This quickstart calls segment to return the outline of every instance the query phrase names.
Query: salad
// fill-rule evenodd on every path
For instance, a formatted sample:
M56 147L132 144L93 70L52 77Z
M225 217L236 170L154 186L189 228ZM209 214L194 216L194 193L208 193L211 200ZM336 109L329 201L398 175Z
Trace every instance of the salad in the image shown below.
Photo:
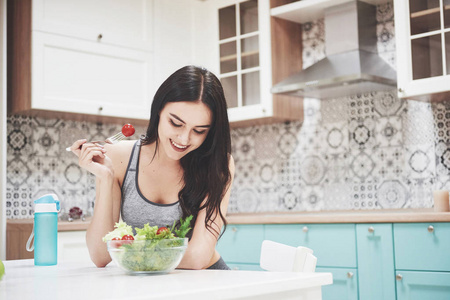
M193 216L190 216L185 219L180 219L180 223L177 227L175 221L171 228L165 227L151 226L147 223L143 228L135 228L136 234L134 234L131 226L122 221L115 224L115 229L104 236L103 241L107 243L109 252L113 260L121 267L130 272L167 272L174 269L179 263L187 247L187 241L186 234L191 230L190 225Z

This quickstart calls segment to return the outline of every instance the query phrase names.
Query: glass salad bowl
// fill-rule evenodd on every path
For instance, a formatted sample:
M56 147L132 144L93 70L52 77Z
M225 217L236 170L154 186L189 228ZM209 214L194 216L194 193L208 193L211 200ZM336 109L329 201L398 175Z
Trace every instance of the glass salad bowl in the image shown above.
M134 275L145 274L161 274L168 273L177 267L185 253L188 243L188 238L172 238L168 239L140 240L112 240L107 242L107 249L113 261L121 268L127 272Z

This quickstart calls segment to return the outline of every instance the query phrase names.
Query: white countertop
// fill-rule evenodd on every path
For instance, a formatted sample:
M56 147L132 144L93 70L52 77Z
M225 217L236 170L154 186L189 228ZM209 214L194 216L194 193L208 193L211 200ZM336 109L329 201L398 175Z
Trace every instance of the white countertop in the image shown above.
M60 263L56 266L34 266L34 260L12 260L5 262L5 274L0 283L0 299L4 300L29 299L43 299L47 300L58 299L68 300L73 299L173 299L246 299L321 299L321 285L332 284L332 273L304 273L282 272L246 271L196 270L175 270L169 274L159 275L133 276L125 273L112 263L105 268L97 268L91 263Z

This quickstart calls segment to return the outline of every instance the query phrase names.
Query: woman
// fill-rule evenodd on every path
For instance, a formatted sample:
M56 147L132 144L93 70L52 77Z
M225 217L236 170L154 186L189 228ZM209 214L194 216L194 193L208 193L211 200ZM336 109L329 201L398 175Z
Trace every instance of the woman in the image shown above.
M96 198L93 218L87 231L87 244L91 258L97 267L105 267L111 260L102 237L114 229L114 224L119 221L119 215L128 224L134 227L143 227L147 222L152 226L166 226L181 218L193 215L193 231L185 254L178 268L193 269L229 269L215 249L222 227L226 225L225 214L227 209L234 172L234 163L230 154L231 150L230 132L225 98L221 84L215 75L205 69L187 65L173 74L159 87L152 104L150 121L145 137L137 141L126 141L115 144L102 146L81 140L75 142L70 148L79 158L79 165L96 176Z

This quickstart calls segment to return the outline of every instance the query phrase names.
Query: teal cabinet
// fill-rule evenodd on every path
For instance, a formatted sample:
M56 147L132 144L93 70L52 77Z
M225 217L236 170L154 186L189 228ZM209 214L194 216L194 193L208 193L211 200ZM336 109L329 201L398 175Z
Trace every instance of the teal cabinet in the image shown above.
M315 272L327 272L332 273L333 277L333 285L322 286L322 298L325 300L358 300L358 272L356 268L331 268L317 267Z
M312 249L317 259L317 266L324 267L343 267L348 268L350 267L357 268L356 257L355 224L280 224L274 225L265 225L265 239L293 246L304 246Z
M322 288L323 300L369 300L373 299L400 300L412 300L425 299L450 300L450 223L378 223L372 224L360 223L358 224L285 224L229 225L226 232L218 242L217 249L232 270L261 270L259 263L262 240L267 239L293 246L305 246L311 248L318 259L316 272L329 272L333 274L333 284Z
M358 299L358 276L356 256L355 224L273 224L265 226L265 239L293 246L304 246L312 249L317 259L317 272L331 272L333 275L333 284L322 288L323 300L344 299L354 300Z
M450 271L450 223L396 223L394 227L395 257L396 265L396 269L405 270L445 271Z
M396 280L397 300L403 300L430 299L437 300L450 299L450 223L399 223L394 225L395 262L396 270Z
M396 295L395 290L394 255L392 224L357 224L356 227L357 236L358 262L359 286L359 293L360 299L368 300L391 299L395 299Z
M263 225L256 224L258 225L229 225L219 241L216 248L227 264L234 263L255 264L259 264L262 243L264 239L264 229Z
M424 272L402 271L396 271L397 283L397 300L422 300L426 299L439 300L446 300L450 299L450 273L446 272Z

